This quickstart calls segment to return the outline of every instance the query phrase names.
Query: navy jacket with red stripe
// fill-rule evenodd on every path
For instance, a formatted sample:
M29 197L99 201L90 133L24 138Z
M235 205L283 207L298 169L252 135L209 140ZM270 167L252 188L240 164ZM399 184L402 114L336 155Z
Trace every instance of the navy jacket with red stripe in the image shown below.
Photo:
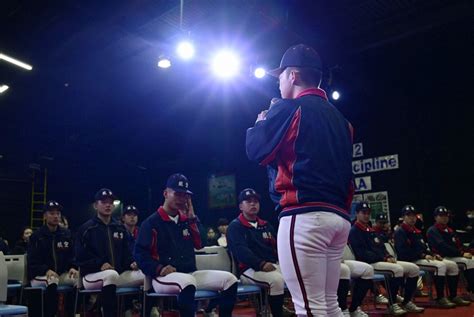
M239 274L252 267L255 271L260 271L265 262L277 263L278 261L276 243L276 237L274 229L267 221L257 218L257 224L256 228L252 226L246 218L241 213L238 218L234 219L230 224L227 230L227 240L229 248L239 265Z
M435 224L428 229L427 233L427 237L428 243L432 251L444 257L458 257L462 256L463 247L459 239L455 233L455 231L447 226L444 226L439 224Z
M190 219L180 212L177 224L171 219L161 206L157 212L148 217L141 225L134 249L134 258L145 275L153 277L158 276L162 268L168 265L175 267L177 272L188 273L196 271L196 262L194 249L201 249L201 240L197 224L197 218Z
M352 154L352 128L350 124L336 108L328 102L325 92L320 89L312 88L304 91L295 99L282 99L272 105L267 113L266 118L256 123L254 127L247 129L246 144L247 156L252 160L266 166L270 183L270 196L281 211L280 216L307 212L316 210L334 212L349 220L348 211L353 193Z
M426 255L433 255L423 238L422 232L418 229L403 222L399 229L396 230L394 235L395 245L398 260L403 261L413 262L422 259L424 259Z
M365 225L357 221L356 221L350 230L349 235L348 242L354 253L356 260L368 263L368 264L385 261L390 256L387 250L386 250L384 242L380 239L374 229L368 225Z

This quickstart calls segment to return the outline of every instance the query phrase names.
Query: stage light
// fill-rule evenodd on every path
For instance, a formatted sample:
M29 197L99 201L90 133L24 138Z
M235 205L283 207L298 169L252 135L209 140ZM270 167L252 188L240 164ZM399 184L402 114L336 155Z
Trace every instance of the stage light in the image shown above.
M177 49L177 53L182 59L187 60L191 59L194 55L195 51L193 44L185 41L178 44Z
M2 53L0 53L0 60L2 60L2 59L15 65L25 69L28 70L32 70L32 66L28 64L22 62L14 58L8 56Z
M217 53L214 58L212 64L212 69L215 75L222 78L230 78L238 73L240 64L239 60L235 54L229 51L222 51Z
M165 69L170 67L171 66L171 62L169 58L164 57L160 57L157 65L159 66L157 67L163 68Z
M0 94L4 93L5 91L9 89L9 86L7 85L4 85L0 86Z
M336 90L332 92L331 97L333 100L338 100L340 97L340 93Z
M254 72L254 76L257 78L263 78L266 74L266 72L264 68L260 67L256 68Z
M117 206L121 204L121 201L119 200L114 200L113 203L114 206Z

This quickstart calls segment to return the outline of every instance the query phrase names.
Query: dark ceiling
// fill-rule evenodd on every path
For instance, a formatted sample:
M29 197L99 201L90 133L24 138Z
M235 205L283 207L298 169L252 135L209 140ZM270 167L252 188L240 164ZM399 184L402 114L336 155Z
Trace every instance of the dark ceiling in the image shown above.
M406 153L415 166L428 166L420 172L418 168L411 170L417 179L430 176L431 167L460 165L454 158L465 155L468 139L472 100L467 92L472 80L472 2L449 0L344 0L324 1L194 0L174 1L133 0L125 1L32 1L4 0L0 3L0 51L32 64L34 68L30 73L0 61L0 84L8 84L11 88L0 97L0 153L4 166L33 163L54 164L57 171L78 171L74 179L89 178L98 171L119 169L124 172L129 169L167 170L197 169L216 171L257 168L246 160L243 144L245 129L253 124L256 115L279 90L270 78L260 81L245 75L232 83L222 84L208 75L206 59L221 44L239 50L247 68L260 62L270 67L277 65L282 54L288 46L301 42L310 44L320 52L326 67L324 88L340 88L345 97L335 104L356 127L356 139L372 144L373 154ZM172 68L165 70L156 68L157 58L163 54L172 54L176 41L188 35L198 47L196 61L186 63L175 60ZM456 184L456 177L466 172L458 168L448 182ZM440 148L444 151L439 160L431 162ZM472 157L472 138L465 162ZM446 126L446 133L439 133L439 126Z

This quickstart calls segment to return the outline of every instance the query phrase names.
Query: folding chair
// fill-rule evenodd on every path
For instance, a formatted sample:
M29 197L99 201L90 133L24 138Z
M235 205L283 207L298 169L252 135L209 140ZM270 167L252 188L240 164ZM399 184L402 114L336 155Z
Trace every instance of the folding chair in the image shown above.
M3 252L0 252L0 316L28 316L28 310L26 306L12 305L6 305L7 296L8 288L7 283L8 285L8 270L6 261Z

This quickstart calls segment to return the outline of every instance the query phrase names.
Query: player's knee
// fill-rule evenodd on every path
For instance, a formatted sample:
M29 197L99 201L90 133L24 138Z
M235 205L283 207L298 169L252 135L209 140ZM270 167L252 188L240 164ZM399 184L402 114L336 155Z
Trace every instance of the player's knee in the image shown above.
M284 292L285 283L283 278L280 274L280 276L276 276L274 280L270 282L270 295L282 295Z
M412 266L411 264L408 270L407 275L410 277L418 277L420 274L420 269L417 265L413 264Z
M348 266L342 263L341 262L340 273L340 279L345 280L349 280L350 278L350 274L351 274L350 270Z
M225 280L224 286L224 290L226 290L228 289L238 282L238 280L235 276L234 274L226 272L227 273L224 277L224 282Z
M120 275L119 275L117 271L113 270L107 270L102 273L104 273L103 280L103 286L112 285L117 285L119 278Z
M361 276L361 278L366 279L373 279L374 274L374 270L372 266L368 265L366 265L364 270Z
M398 265L397 265L393 267L392 271L395 277L403 277L404 273L404 270L402 266Z
M442 262L436 265L436 271L437 269L436 274L439 276L445 276L447 272L447 266L443 263Z

